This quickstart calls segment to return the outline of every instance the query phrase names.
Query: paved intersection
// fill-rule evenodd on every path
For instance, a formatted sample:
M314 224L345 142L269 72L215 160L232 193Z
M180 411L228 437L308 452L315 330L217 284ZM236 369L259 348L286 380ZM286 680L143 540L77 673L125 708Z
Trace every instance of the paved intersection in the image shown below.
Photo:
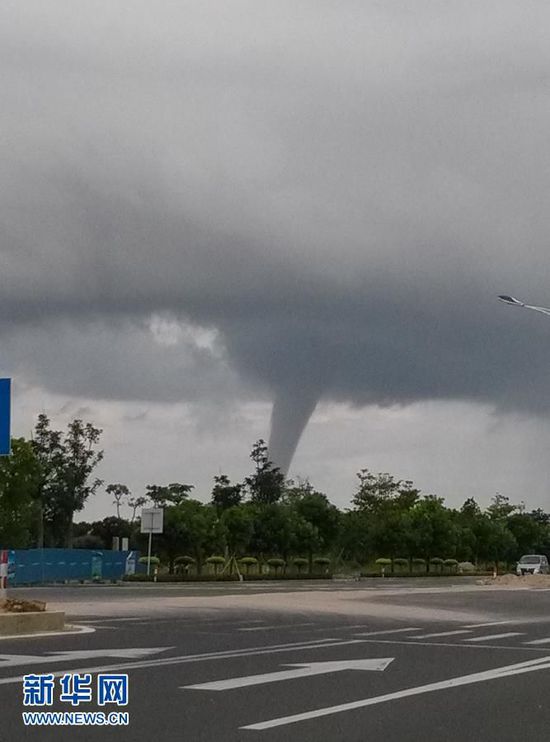
M18 742L31 736L41 740L82 740L111 739L135 742L151 739L206 742L259 742L328 741L441 742L528 740L532 742L547 740L550 721L550 593L546 591L445 591L370 591L364 615L311 611L304 592L302 612L276 610L286 594L284 587L257 595L255 609L208 607L162 606L164 591L146 593L146 604L157 601L152 612L142 609L137 616L122 601L109 617L98 607L98 615L78 616L77 623L87 627L85 632L63 636L0 641L1 740ZM32 672L51 672L60 675L68 671L129 673L129 728L23 728L21 675ZM391 606L391 615L378 616L380 605ZM107 589L93 593L99 605ZM89 605L89 594L83 589L79 599ZM429 611L435 619L417 621ZM478 620L459 620L464 615L476 615ZM59 593L74 601L74 592ZM53 708L71 710L58 702ZM350 591L368 594L359 586Z

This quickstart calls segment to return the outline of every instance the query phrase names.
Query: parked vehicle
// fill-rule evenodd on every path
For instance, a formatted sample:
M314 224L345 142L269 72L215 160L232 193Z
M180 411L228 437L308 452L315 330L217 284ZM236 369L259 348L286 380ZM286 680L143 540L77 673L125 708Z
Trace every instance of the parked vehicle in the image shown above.
M523 555L517 564L516 571L517 575L520 576L526 574L549 574L549 563L547 557L544 555Z

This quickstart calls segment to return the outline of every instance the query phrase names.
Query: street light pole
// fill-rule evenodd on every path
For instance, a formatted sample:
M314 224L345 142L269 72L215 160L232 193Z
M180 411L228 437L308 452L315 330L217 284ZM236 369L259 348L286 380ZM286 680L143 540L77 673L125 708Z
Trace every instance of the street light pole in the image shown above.
M527 304L511 296L507 295L499 295L498 298L500 301L509 305L521 307L533 310L543 314L550 315L550 308L536 306Z

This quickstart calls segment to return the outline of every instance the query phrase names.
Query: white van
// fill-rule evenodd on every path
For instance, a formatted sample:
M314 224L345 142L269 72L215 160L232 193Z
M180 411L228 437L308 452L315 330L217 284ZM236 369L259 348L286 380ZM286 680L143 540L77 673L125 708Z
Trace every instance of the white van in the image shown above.
M523 555L517 564L516 571L517 575L520 576L526 574L542 574L540 573L548 574L549 570L549 563L547 557L544 555Z

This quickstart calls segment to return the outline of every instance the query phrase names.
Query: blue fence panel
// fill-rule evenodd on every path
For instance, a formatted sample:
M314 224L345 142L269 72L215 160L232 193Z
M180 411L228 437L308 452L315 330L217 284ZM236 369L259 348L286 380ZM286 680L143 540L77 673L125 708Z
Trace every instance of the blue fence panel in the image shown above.
M28 550L9 550L8 581L11 586L72 581L90 581L94 579L113 580L121 579L125 574L135 568L139 555L137 551L121 551L74 549L32 549Z

